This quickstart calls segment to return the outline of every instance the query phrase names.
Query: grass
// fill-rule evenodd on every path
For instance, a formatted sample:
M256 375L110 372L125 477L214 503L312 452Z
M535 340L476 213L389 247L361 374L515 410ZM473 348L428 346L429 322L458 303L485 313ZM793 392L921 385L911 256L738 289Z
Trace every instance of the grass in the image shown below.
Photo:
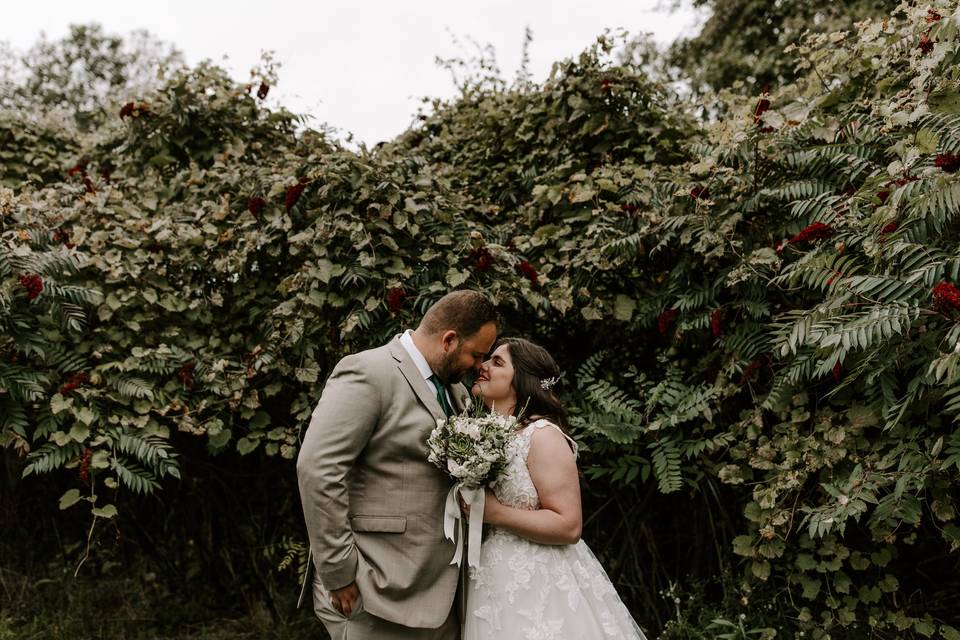
M124 575L122 570L113 570L115 575L76 578L66 569L55 575L38 578L0 567L0 640L172 640L176 639L207 640L315 640L327 637L321 625L307 608L295 610L296 592L278 606L283 615L276 615L263 601L239 602L232 611L204 604L203 600L188 593L170 593L152 574ZM221 594L221 602L230 600Z

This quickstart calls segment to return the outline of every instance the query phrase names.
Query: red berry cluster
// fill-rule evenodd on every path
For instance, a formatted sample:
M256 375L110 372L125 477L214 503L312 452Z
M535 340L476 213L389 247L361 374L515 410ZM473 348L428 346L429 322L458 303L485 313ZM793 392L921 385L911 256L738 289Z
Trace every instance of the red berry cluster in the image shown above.
M930 37L930 31L929 29L923 33L923 34L917 48L924 54L928 54L934 47L934 42ZM943 16L932 9L928 9L927 15L925 19L928 24L932 24L941 20Z
M136 117L140 115L146 115L150 113L147 104L143 102L140 103L130 102L122 106L119 113L120 118L123 119L127 117Z
M881 229L879 240L881 244L885 243L886 236L896 231L899 227L899 221L894 220L884 225Z
M41 277L36 274L30 274L19 277L19 282L27 291L26 296L28 300L33 300L39 296L43 289L43 282Z
M710 317L711 331L714 337L719 337L722 333L723 308L718 308L711 311Z
M90 448L84 448L79 465L79 477L82 482L87 483L89 482L89 474L91 465L92 451Z
M755 359L749 363L742 373L740 384L742 386L748 383L760 368L762 364L761 360Z
M75 244L71 242L71 231L64 229L56 229L52 235L52 241L61 243L69 249L75 248Z
M86 169L88 165L88 160L82 159L76 164L68 169L67 172L68 177L80 175L84 186L87 193L95 193L95 189L93 184L87 173Z
M401 311L408 296L407 292L402 287L394 287L389 290L387 296L387 304L391 312L395 314Z
M638 209L637 205L630 203L625 203L621 205L621 212L633 215L632 214L636 213Z
M960 170L960 155L951 153L943 153L937 155L934 162L935 166L941 169L945 172L953 174Z
M601 88L605 93L609 93L612 89L612 83L608 78L604 78L601 83Z
M757 126L761 124L763 114L770 109L771 103L765 92L759 99L754 111L754 122ZM768 133L773 131L773 127L768 126L764 126L759 129L763 133Z
M934 305L934 310L940 313L950 314L954 311L960 310L960 291L951 283L947 281L942 281L933 287L932 293Z
M251 214L255 215L259 215L265 208L266 202L263 197L255 196L250 198L249 199L247 205L248 210Z
M754 113L754 122L758 124L761 120L762 116L765 112L769 110L771 103L769 99L764 94L759 100L755 108Z
M485 272L490 270L494 263L494 258L486 247L473 248L469 253L468 260L472 263L475 270L479 272Z
M285 198L285 207L287 211L290 211L297 202L309 182L306 178L301 178L298 183L286 189Z
M69 168L67 172L68 176L73 176L79 174L85 174L88 161L83 159L73 166Z
M70 393L80 386L89 382L89 373L80 371L72 374L68 379L66 383L59 388L59 393L64 396Z
M834 230L827 224L820 222L816 222L807 226L791 238L787 244L795 244L814 241L828 238L834 234Z
M270 87L266 82L261 82L260 86L259 86L256 94L258 98L262 100L266 98L268 94Z
M690 196L694 199L709 199L709 190L707 187L699 186L694 186L690 191Z
M666 337L667 333L679 314L679 310L675 308L670 308L663 311L658 317L658 331L662 336Z
M195 387L195 384L193 376L193 371L195 367L195 363L188 363L179 368L177 375L182 384L188 389L192 391Z
M530 282L532 286L536 287L539 283L537 270L532 264L525 260L518 263L515 267L518 273L526 277Z
M886 203L891 194L890 187L897 186L898 188L918 179L913 176L906 176L906 177L887 182L882 190L878 191L876 195L882 205ZM853 195L854 192L851 186L849 195Z
M839 361L835 363L832 369L832 374L835 382L839 383L842 378L842 366Z

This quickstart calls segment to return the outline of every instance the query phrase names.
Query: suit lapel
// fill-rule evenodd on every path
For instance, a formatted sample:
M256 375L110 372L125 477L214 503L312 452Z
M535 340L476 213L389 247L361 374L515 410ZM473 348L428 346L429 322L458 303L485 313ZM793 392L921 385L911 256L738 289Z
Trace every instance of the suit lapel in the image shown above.
M445 415L436 398L436 390L423 377L418 369L409 356L397 336L389 345L390 352L395 360L400 371L420 401L430 412L436 420L445 420Z

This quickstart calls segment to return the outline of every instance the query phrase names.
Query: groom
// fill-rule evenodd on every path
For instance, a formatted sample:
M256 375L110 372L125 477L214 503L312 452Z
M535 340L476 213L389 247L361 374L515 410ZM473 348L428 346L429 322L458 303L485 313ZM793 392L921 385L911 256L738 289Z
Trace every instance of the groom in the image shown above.
M427 437L440 418L463 409L469 393L459 381L468 371L477 369L497 338L497 317L492 302L475 291L455 291L444 296L427 311L417 329L398 336L384 346L345 357L336 366L327 381L304 438L296 466L315 575L312 582L314 609L333 639L423 640L457 640L461 626L453 605L460 569L450 563L455 548L443 535L443 517L446 495L451 485L447 476L428 461Z

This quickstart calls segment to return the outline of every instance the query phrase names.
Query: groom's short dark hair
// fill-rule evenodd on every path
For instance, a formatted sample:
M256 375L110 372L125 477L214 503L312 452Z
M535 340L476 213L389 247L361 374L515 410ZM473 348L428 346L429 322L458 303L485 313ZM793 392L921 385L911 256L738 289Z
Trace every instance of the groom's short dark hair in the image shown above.
M420 327L429 334L434 335L451 329L457 332L462 338L469 338L478 332L480 328L489 323L499 324L499 319L495 308L491 300L483 294L472 290L459 290L448 293L430 307L421 320Z

